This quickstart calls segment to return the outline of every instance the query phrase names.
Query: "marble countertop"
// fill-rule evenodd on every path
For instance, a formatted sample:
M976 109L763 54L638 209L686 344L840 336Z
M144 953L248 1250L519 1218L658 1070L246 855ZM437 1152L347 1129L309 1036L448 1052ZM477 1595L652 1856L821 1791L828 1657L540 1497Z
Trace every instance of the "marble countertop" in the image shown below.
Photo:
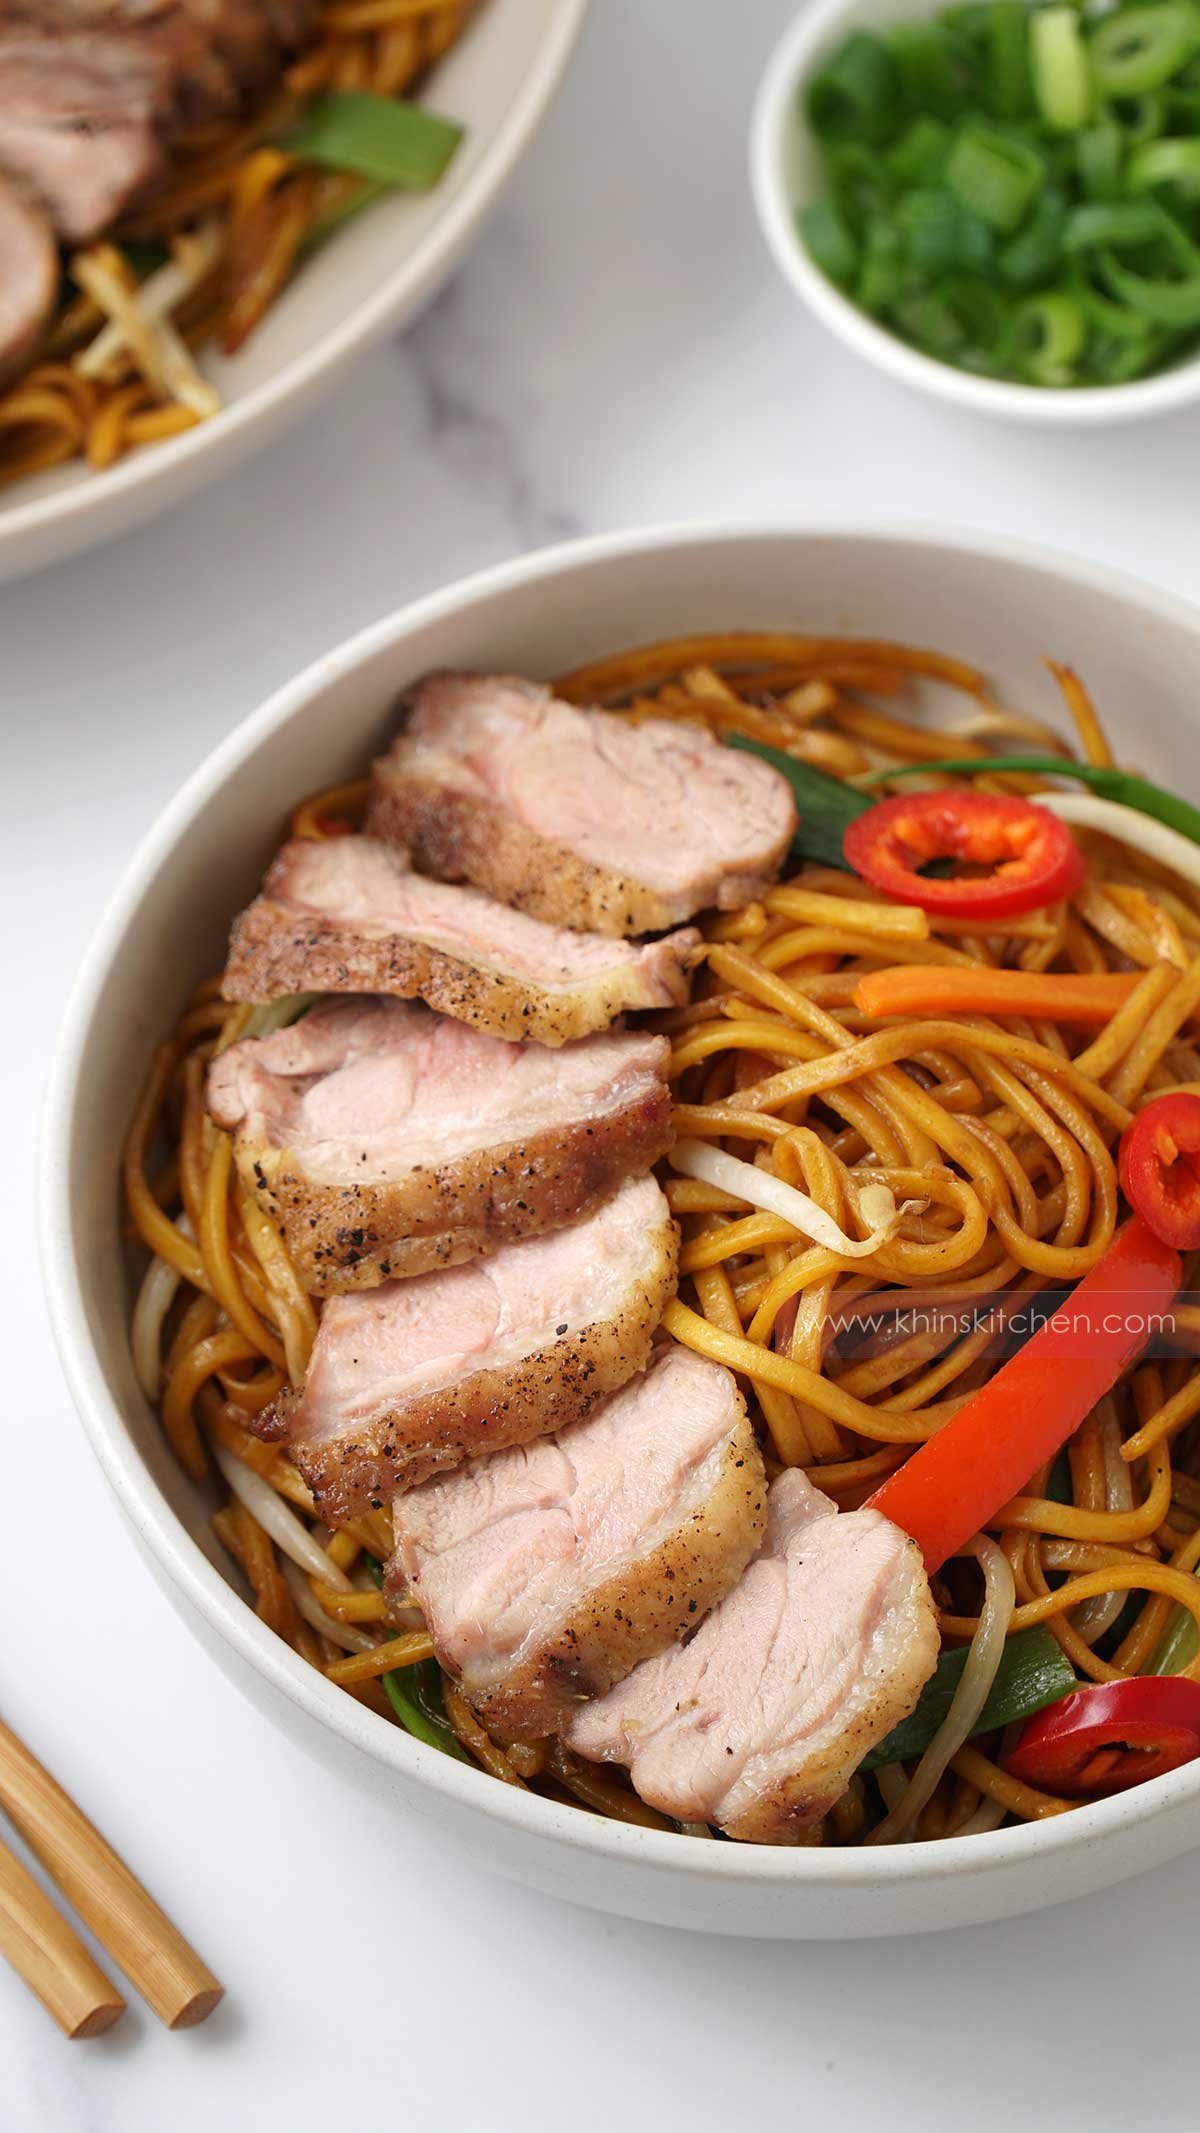
M121 1524L72 1414L45 1324L32 1237L34 1122L64 995L100 903L128 853L182 777L267 691L363 622L476 566L567 535L665 519L876 513L1029 534L1193 592L1198 558L1193 417L1106 435L1061 435L988 425L911 396L850 357L794 304L761 249L749 204L744 151L753 86L792 0L597 0L565 92L482 244L423 324L361 365L315 418L228 483L121 543L0 593L1 810L8 1021L0 1067L9 1137L2 1284L8 1331L0 1707L94 1812L228 1980L228 2002L203 2030L172 2038L139 2006L108 2038L68 2047L15 1980L0 1969L0 2128L6 2133L158 2133L158 2129L404 2125L509 2133L554 2117L583 2133L666 2122L714 2133L754 2104L817 2124L905 2128L1113 2122L1180 2123L1193 2086L1180 2039L1192 2030L1200 1858L1043 1917L913 1943L815 1947L709 1941L572 1910L469 1868L453 1850L342 1791L243 1704L162 1599ZM1140 2082L1150 2075L1158 2118L1146 2118Z

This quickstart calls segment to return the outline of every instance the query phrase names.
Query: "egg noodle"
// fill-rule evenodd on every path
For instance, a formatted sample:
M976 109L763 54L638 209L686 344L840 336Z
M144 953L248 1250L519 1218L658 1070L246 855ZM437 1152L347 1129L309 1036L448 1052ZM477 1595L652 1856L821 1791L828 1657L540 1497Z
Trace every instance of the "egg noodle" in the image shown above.
M1119 1214L1114 1145L1139 1103L1167 1088L1200 1091L1193 1021L1200 998L1200 894L1131 847L1083 830L1087 883L1071 901L999 922L944 918L888 903L848 873L811 863L746 907L711 920L691 1006L650 1019L672 1038L676 1130L689 1148L721 1152L806 1193L849 1234L868 1233L867 1187L888 1187L900 1218L867 1258L812 1244L783 1216L668 1160L660 1174L682 1237L680 1292L663 1321L672 1337L738 1373L772 1474L797 1464L843 1508L854 1508L996 1370L997 1337L1040 1289L1072 1285L1106 1253ZM391 1553L390 1516L377 1510L330 1535L286 1450L251 1435L249 1421L304 1371L318 1322L278 1235L237 1177L230 1140L206 1117L203 1079L214 1052L272 1024L273 1010L226 1006L216 977L200 986L154 1061L124 1154L131 1228L151 1254L133 1317L134 1360L173 1450L194 1481L225 1480L213 1531L245 1574L258 1614L309 1662L391 1723L401 1722L384 1688L411 1668L440 1686L418 1611L391 1620L368 1568ZM1200 1622L1200 1490L1184 1433L1200 1411L1200 1309L1183 1301L1173 1313L1171 1352L1134 1365L1077 1430L1054 1476L1045 1468L933 1582L944 1647L970 1647L948 1717L921 1758L858 1774L825 1822L828 1843L944 1838L1059 1813L1074 1803L1033 1790L1005 1771L1003 1737L972 1737L1010 1634L1044 1623L1084 1683L1147 1672L1181 1607ZM947 735L902 714L917 677L966 695L951 752L970 757L1014 739L1069 754L1050 727L995 703L979 673L939 653L864 641L743 633L656 644L573 672L557 684L565 698L759 738L843 780L946 755ZM900 964L959 971L1136 972L1129 998L1099 1031L966 1010L876 1025L853 1005L862 974ZM447 1738L499 1779L651 1827L676 1827L640 1801L621 1774L583 1764L554 1743L508 1748L488 1737L447 1676L440 1679ZM293 816L292 836L333 835L361 817L366 781L310 797ZM1060 673L1084 761L1112 762L1095 710L1074 675ZM1036 791L1034 777L985 772L978 789ZM1196 1288L1194 1259L1185 1265L1183 1297Z
M111 239L78 250L67 262L75 293L62 307L40 357L0 394L0 486L76 457L104 469L132 448L179 434L219 410L219 395L197 368L191 352L214 343L227 356L242 347L309 249L369 194L362 179L301 164L273 143L310 100L325 89L360 90L398 99L411 92L459 36L477 0L325 0L313 41L288 69L276 93L249 118L243 113L176 141L170 180L141 210L132 210ZM162 246L165 262L140 283L125 242Z

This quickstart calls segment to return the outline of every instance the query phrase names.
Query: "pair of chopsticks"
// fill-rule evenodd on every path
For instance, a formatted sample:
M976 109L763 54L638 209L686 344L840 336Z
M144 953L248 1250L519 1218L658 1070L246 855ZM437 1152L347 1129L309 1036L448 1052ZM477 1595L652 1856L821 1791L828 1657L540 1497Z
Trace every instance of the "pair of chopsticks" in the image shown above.
M26 1843L129 1980L170 2029L188 2028L204 2020L221 1999L223 1987L91 1822L11 1730L0 1721L0 1805ZM0 1949L70 2037L88 2037L110 2028L127 2004L34 1878L7 1847L0 1843Z

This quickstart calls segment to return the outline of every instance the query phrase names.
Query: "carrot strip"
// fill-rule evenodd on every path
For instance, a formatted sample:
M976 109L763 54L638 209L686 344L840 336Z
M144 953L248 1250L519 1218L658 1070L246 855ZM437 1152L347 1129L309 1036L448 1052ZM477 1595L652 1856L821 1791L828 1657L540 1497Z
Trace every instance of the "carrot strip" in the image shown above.
M911 1015L974 1014L1042 1018L1057 1022L1106 1023L1120 1010L1144 973L1073 974L937 965L894 965L861 977L853 989L854 1005L873 1018Z

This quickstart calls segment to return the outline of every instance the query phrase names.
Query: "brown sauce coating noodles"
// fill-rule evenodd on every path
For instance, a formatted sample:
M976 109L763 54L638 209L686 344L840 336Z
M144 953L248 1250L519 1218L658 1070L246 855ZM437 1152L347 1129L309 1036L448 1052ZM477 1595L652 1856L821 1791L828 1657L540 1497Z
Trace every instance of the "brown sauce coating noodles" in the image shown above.
M1114 1145L1137 1104L1164 1088L1200 1084L1191 1018L1200 989L1200 898L1133 850L1085 833L1087 884L1073 902L986 927L931 916L928 937L849 874L811 864L745 909L713 919L692 1005L655 1019L672 1036L677 1128L803 1189L842 1224L865 1178L916 1204L870 1258L846 1259L698 1177L662 1173L683 1238L680 1293L664 1320L673 1337L737 1371L773 1472L798 1463L843 1507L854 1507L993 1372L996 1331L1044 1285L1074 1283L1104 1255L1118 1217ZM197 1480L217 1461L237 1486L213 1525L246 1577L258 1612L311 1663L397 1724L380 1675L429 1658L419 1619L388 1625L362 1565L390 1550L389 1515L377 1511L331 1538L316 1523L309 1491L284 1449L257 1441L246 1422L304 1369L317 1321L277 1235L237 1181L228 1141L204 1115L206 1062L247 1028L252 1011L222 1004L216 979L201 986L153 1063L126 1149L125 1190L130 1227L152 1256L134 1317L134 1358L175 1453ZM1200 1375L1190 1351L1138 1363L1078 1430L1059 1469L1037 1473L990 1527L1008 1568L987 1587L1012 1594L1005 1631L1045 1623L1082 1680L1109 1681L1147 1669L1176 1607L1200 1617L1200 1480L1194 1479ZM1063 753L1061 737L992 701L983 678L961 661L904 646L772 634L710 636L640 649L574 672L558 685L569 697L762 737L841 776L936 758L946 745L904 712L914 675L965 692L972 709L954 752L987 752L972 735L1016 736ZM1098 1031L963 1013L876 1027L852 1003L856 978L897 961L1035 972L1143 972L1125 1006ZM1066 1804L1018 1783L1002 1766L1003 1743L990 1736L958 1745L912 1823L926 1840L1063 1811ZM441 1696L452 1738L495 1776L612 1816L664 1827L618 1774L585 1769L557 1748L511 1750L488 1738L449 1680ZM901 1816L912 1765L857 1778L826 1824L827 1842L860 1843ZM946 1647L971 1641L989 1611L978 1561L951 1560L933 1582ZM359 819L366 788L361 781L306 799L293 816L292 835L328 836ZM1112 760L1096 712L1075 677L1061 672L1066 701L1088 760ZM938 1307L929 1323L862 1342L863 1324L912 1304ZM1200 1333L1182 1307L1176 1344L1189 1351Z

